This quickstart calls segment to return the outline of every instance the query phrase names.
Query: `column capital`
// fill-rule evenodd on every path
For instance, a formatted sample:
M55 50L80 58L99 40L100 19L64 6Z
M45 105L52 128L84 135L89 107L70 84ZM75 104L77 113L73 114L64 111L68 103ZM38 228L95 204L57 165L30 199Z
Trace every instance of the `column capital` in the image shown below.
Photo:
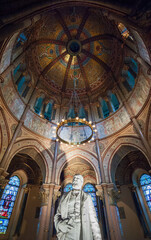
M101 200L103 201L104 199L104 190L101 184L99 185L95 185L96 189L97 189L96 194L100 199Z
M3 189L4 189L7 184L8 184L9 180L2 177L0 177L0 188Z
M117 189L113 188L109 188L107 192L109 197L109 201L110 205L112 205L116 206L116 204L119 200L120 199L119 192Z
M97 190L96 195L100 197L101 200L103 200L105 196L104 197L105 192L107 193L109 200L110 205L116 205L117 202L120 198L119 193L121 192L115 187L114 183L103 183L99 185L96 185L96 187L98 191ZM106 191L103 190L106 189Z
M129 184L128 187L129 188L131 192L135 192L137 187L138 186L132 185L134 184Z
M57 198L61 196L61 192L59 191L61 186L60 185L56 185L54 186L53 199L53 204L55 204L55 203L57 199Z
M48 184L43 184L39 190L39 199L40 199L43 206L48 204L49 196L49 189L50 185Z

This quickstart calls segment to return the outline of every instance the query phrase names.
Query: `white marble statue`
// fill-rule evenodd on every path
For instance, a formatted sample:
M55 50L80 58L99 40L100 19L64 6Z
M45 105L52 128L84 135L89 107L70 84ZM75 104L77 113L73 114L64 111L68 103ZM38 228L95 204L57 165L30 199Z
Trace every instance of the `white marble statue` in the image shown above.
M73 179L73 190L72 190L68 193L63 194L63 195L60 201L54 220L57 233L57 239L60 240L101 240L101 234L100 229L97 218L95 209L90 195L82 191L83 179L84 178L80 175L75 175Z

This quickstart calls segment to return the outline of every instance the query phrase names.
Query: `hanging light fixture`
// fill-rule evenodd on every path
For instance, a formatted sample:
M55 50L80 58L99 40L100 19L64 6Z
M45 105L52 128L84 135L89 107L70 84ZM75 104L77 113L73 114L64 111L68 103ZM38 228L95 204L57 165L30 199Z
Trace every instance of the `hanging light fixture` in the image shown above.
M56 132L57 140L67 144L79 146L81 144L85 144L86 142L90 142L94 133L96 132L95 125L92 125L92 122L86 120L86 116L84 108L77 93L76 89L78 85L78 78L76 78L76 74L73 79L73 91L70 100L68 104L69 111L68 112L67 119L65 119L66 117L63 118L60 123L57 124Z

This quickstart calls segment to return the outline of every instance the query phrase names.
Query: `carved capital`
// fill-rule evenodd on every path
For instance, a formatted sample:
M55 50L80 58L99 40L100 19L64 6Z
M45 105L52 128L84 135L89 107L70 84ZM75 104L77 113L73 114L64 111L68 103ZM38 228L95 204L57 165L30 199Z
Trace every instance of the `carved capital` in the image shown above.
M55 185L53 195L53 204L55 204L55 203L57 199L57 198L61 196L61 192L59 190L61 186L59 185Z
M0 188L3 189L4 189L7 184L8 184L9 180L5 179L2 175L0 178Z
M48 204L49 196L49 188L45 188L42 186L39 190L39 198L41 201L42 205L47 205Z
M24 191L24 193L28 193L30 188L32 188L28 185L26 185L22 186L22 187Z
M96 193L96 194L100 199L101 200L103 201L104 199L104 191L101 185L97 185L95 186L97 190Z
M117 201L119 201L120 198L118 190L114 188L108 188L107 192L109 197L110 205L116 205Z
M138 187L132 184L129 184L128 188L129 188L131 192L136 192L136 188Z

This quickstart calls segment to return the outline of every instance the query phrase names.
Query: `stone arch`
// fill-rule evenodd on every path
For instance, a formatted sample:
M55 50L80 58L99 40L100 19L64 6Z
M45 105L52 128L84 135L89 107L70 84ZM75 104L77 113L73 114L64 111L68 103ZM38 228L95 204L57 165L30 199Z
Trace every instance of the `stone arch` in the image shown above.
M40 168L43 176L43 181L46 183L51 181L52 163L52 156L51 152L44 148L44 146L39 142L33 139L28 139L24 140L20 140L15 143L12 149L11 153L7 162L7 170L12 158L18 153L25 153L31 157L32 159L36 161Z
M56 183L59 184L60 175L62 171L62 170L67 162L70 162L73 158L78 157L85 160L91 165L94 170L95 174L96 174L97 184L99 184L101 180L100 178L100 174L98 164L97 156L94 155L87 151L83 150L79 148L78 149L78 150L76 149L72 151L70 151L62 155L61 156L58 160L57 164L56 175Z
M149 158L145 149L143 145L142 144L141 140L137 137L123 136L125 137L120 137L115 140L107 149L103 157L103 165L106 181L107 182L112 182L113 179L112 178L114 173L111 173L113 164L114 160L116 164L114 165L118 165L118 164L122 158L130 152L130 151L139 150L143 153L148 161L149 163ZM117 159L120 159L118 163Z

